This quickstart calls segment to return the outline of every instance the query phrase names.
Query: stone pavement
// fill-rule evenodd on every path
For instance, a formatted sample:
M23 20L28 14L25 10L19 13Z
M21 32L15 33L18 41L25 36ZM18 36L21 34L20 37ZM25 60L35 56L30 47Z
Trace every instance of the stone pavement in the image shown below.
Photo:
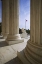
M25 47L27 43L27 40L30 38L24 38L24 42L12 45L8 45L4 40L3 42L0 38L0 64L23 64L17 56L17 51L19 51L19 52L23 50ZM2 46L2 44L3 44L3 45Z

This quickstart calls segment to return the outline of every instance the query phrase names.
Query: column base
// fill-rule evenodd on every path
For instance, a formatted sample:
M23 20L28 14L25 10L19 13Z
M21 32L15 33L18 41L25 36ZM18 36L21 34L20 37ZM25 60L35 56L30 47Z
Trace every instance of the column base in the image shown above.
M42 46L41 45L37 45L31 42L30 43L30 39L27 43L27 45L25 49L24 50L23 49L24 53L18 52L17 54L19 58L24 64L42 64ZM23 58L23 59L22 60L22 58ZM29 62L30 63L28 63L28 62Z
M27 60L26 56L25 58L24 50L20 52L17 52L18 59L19 58L22 62L24 64L30 64L29 60Z
M9 45L20 43L24 42L24 39L20 37L20 34L15 34L17 35L8 35L7 39L6 40Z
M3 39L3 35L0 35L0 39Z
M23 39L19 40L13 41L7 41L8 44L11 45L19 43L21 43L25 40Z
M7 39L8 33L4 33L6 34L3 34L3 38L6 39Z

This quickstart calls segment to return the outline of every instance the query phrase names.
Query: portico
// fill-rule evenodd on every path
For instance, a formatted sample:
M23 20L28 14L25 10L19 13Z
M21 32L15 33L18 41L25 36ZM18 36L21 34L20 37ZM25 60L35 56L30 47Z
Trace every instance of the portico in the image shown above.
M30 0L30 39L31 40L27 41L27 44L24 50L22 52L24 53L18 52L18 56L21 61L25 64L42 64L42 0ZM2 33L4 37L6 36L7 37L6 40L8 44L12 44L16 43L23 42L23 40L20 36L19 31L19 3L18 5L19 1L17 0L2 0L2 6L3 4L2 10L3 8L2 14L3 12L2 18L3 16L2 20L3 18L2 25Z

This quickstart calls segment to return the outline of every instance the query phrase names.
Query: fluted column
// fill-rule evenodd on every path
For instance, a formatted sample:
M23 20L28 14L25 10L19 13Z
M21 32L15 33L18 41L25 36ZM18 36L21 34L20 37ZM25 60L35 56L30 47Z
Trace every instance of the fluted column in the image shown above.
M7 40L8 42L10 42L10 44L12 44L12 42L9 41L19 41L19 42L23 40L21 38L19 33L19 0L9 0L9 35L8 35ZM20 41L19 40L20 40Z
M41 24L41 13L42 7L41 9L42 4L41 6L41 0L40 1L38 0L36 1L37 0L32 1L34 0L31 0L31 42L32 42L39 45L42 44L41 42L42 40L42 36L41 31L42 31L41 26L42 22Z
M31 22L30 20L31 24L30 23L31 26L31 33L30 37L31 37L29 41L28 40L27 45L24 51L25 55L29 61L30 63L35 64L42 64L42 0L31 0L31 4L30 2L31 6L31 9L30 7L31 14L30 12L31 18L30 16Z
M30 37L31 41L35 43L35 36L34 38L35 34L35 13L36 15L35 10L35 2L32 0L30 6L30 12L31 10L30 15L30 22L31 20L30 25Z
M28 42L27 40L27 44L25 48L22 52L18 53L18 57L21 59L24 64L42 64L42 0L30 0L30 38ZM24 55L23 56L23 54L24 54ZM23 59L22 60L22 58L23 58Z
M7 36L9 33L9 0L2 0L2 33L3 37L7 37Z

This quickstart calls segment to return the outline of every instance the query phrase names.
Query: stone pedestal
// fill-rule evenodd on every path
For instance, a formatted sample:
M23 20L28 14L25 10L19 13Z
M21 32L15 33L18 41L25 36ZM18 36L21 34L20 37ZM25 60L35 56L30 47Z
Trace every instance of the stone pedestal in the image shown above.
M30 14L30 24L31 28L30 26L31 31L30 36L30 40L28 41L26 46L24 50L22 52L24 53L19 52L21 53L18 53L18 56L24 64L42 64L42 0L30 0L30 8L31 6L30 11L31 11ZM22 58L23 58L23 59L22 60ZM25 60L25 61L24 62L24 60Z
M9 3L9 34L6 40L8 41L8 44L12 44L16 43L23 42L23 38L22 40L19 33L19 1L17 0L10 0Z

